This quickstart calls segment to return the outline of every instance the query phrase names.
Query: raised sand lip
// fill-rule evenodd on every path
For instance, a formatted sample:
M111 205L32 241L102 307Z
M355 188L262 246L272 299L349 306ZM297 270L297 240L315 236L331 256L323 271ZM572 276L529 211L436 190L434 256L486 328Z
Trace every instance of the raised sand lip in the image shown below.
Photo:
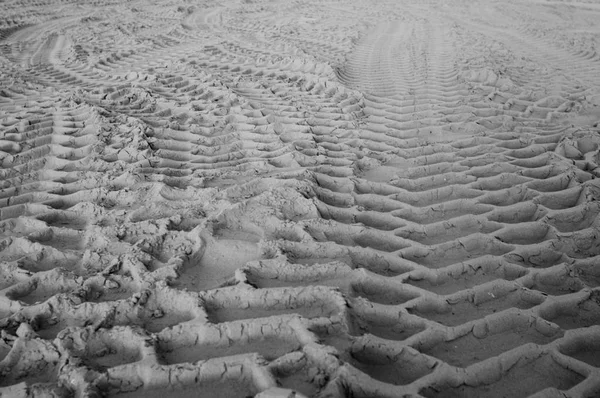
M0 1L0 396L118 397L464 397L595 397L600 395L600 167L600 56L598 50L600 8L595 1L317 1L155 1Z

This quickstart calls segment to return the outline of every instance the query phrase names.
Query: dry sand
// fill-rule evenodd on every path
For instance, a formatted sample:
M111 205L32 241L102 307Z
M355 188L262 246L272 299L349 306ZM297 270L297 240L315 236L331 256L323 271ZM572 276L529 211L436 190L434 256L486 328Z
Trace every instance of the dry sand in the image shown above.
M600 3L596 1L417 1L261 1L139 1L3 0L0 4L0 396L12 397L312 397L600 397L600 77Z

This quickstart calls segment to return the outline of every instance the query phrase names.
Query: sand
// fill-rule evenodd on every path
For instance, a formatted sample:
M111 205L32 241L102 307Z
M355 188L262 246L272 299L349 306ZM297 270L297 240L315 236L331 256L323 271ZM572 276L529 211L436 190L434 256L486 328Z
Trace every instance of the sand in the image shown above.
M2 397L365 397L600 397L600 89L600 4L596 1L445 1L296 1L230 0L112 1L5 0L0 3L0 391Z

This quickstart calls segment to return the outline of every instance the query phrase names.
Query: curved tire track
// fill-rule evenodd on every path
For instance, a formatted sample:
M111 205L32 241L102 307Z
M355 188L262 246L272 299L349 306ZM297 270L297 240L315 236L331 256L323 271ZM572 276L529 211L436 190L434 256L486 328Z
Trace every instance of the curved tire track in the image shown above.
M591 51L572 61L568 51L557 52L536 35L524 37L526 19L506 22L519 8L511 3L504 12L481 3L449 9L442 4L346 4L299 1L284 5L253 3L192 9L183 4L141 8L143 3L64 4L61 14L72 23L64 33L48 1L33 10L13 1L0 5L18 26L37 25L2 32L0 117L0 329L0 393L17 394L24 388L54 395L196 394L231 396L299 393L309 396L442 396L449 391L457 396L546 394L595 395L600 389L596 376L599 325L598 164L599 140L592 103L596 61ZM480 20L496 16L494 31L483 31ZM550 93L544 91L549 80L559 82Z

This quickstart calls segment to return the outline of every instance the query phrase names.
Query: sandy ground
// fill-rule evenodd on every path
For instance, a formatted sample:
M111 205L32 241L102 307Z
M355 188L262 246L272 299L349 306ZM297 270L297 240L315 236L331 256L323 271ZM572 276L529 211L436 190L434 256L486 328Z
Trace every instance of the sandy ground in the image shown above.
M401 397L600 397L600 68L600 2L594 1L393 0L295 1L151 1L7 0L0 2L0 391L2 397Z

